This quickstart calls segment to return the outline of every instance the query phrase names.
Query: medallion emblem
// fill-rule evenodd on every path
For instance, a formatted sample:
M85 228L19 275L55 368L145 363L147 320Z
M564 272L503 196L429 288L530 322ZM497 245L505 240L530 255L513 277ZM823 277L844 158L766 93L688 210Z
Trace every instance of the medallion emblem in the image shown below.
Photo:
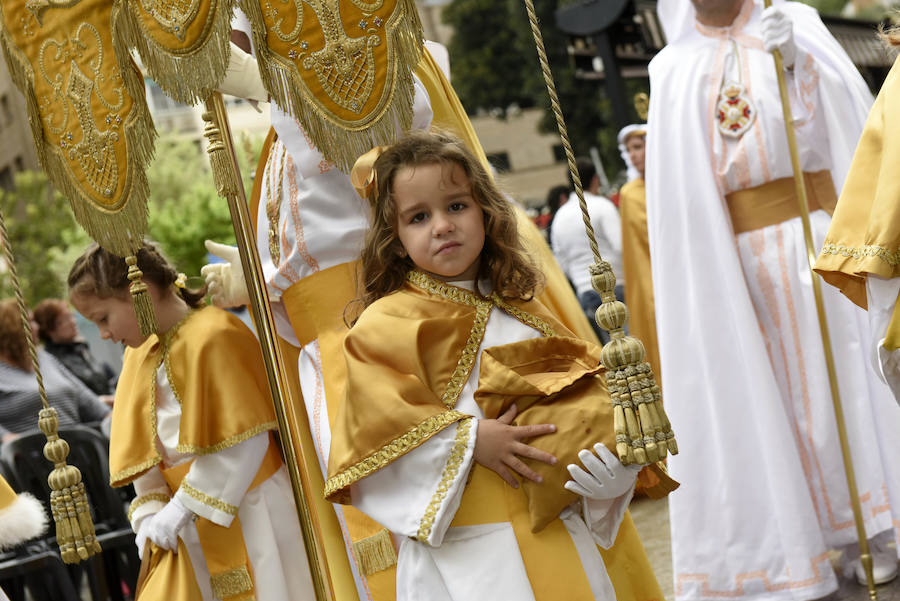
M742 136L751 126L756 116L756 110L750 99L745 93L743 86L737 83L731 83L723 86L716 108L716 118L719 131L724 135L735 138Z

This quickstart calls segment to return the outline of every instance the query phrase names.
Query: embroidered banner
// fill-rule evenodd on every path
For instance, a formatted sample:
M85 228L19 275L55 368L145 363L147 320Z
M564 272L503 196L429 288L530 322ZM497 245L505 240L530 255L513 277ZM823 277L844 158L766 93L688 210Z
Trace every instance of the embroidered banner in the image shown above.
M115 44L135 48L149 74L164 91L175 100L188 104L203 100L218 87L225 75L229 60L230 22L236 0L118 0L113 10L112 21Z
M25 97L38 157L51 182L69 198L77 221L98 243L112 252L125 256L139 246L146 230L148 189L145 170L151 156L156 134L145 100L143 78L128 54L116 52L110 33L111 3L107 0L77 0L65 2L50 2L46 0L1 0L2 26L0 38L12 79Z
M314 143L327 159L348 173L357 157L376 145L386 144L396 139L398 125L405 131L411 124L414 91L412 73L422 55L422 29L413 0L241 0L241 7L251 21L261 76L268 91L279 105L298 119Z

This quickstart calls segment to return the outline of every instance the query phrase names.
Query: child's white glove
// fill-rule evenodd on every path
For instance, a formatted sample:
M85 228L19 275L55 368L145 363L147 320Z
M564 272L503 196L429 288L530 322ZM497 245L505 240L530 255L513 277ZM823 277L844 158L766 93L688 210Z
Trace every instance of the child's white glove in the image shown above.
M218 89L222 93L245 99L264 102L268 101L268 93L263 85L256 60L232 42L230 46L230 56L225 77Z
M148 536L147 534L150 523L155 514L153 515L149 515L142 519L139 526L136 534L135 541L138 551L139 558L143 559L144 550Z
M249 305L250 301L249 294L245 280L238 248L217 243L207 239L204 244L210 253L225 260L225 263L210 263L201 268L201 274L205 278L212 301L216 306L225 308Z
M593 448L594 453L589 449L584 449L579 452L578 457L588 471L575 464L570 464L566 467L573 479L566 482L564 486L568 490L586 498L597 500L614 499L628 492L635 482L638 473L643 466L639 465L624 466L602 443L596 443Z
M778 7L772 6L763 10L761 18L761 28L763 45L766 51L771 52L778 48L782 56L784 66L787 70L793 67L796 57L797 49L794 41L792 20Z
M177 498L173 497L159 512L146 519L147 523L146 537L162 549L177 550L177 542L178 534L191 520L194 514L184 506Z

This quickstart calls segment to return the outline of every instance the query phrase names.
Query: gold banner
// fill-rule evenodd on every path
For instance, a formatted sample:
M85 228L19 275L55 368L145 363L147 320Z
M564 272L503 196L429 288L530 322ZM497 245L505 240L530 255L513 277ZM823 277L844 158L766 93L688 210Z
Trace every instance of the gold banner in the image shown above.
M3 29L0 38L13 81L25 97L38 157L49 178L70 200L76 219L99 244L114 253L125 256L140 245L146 229L148 187L144 170L152 154L156 133L145 101L143 77L127 53L116 53L110 32L111 3L107 0L81 0L51 3L44 0L1 0Z
M204 99L218 87L225 75L229 59L230 22L236 0L120 0L115 3L112 17L115 43L123 48L132 47L136 49L149 74L164 91L175 100L189 105Z
M260 71L265 86L278 104L300 121L314 143L327 159L348 173L357 157L376 145L386 144L396 139L397 124L406 131L411 123L414 91L412 73L421 57L423 35L414 0L405 0L241 0L241 6L251 21Z

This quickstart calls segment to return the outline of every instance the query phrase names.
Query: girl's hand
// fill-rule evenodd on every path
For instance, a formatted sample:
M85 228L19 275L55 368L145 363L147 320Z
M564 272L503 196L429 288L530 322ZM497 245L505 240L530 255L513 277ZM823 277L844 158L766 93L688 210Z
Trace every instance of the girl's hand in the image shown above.
M474 452L475 461L496 473L515 489L520 485L509 469L532 481L541 483L542 477L527 466L519 457L523 457L553 465L558 461L553 455L521 442L521 439L531 438L555 432L555 425L545 424L522 426L511 425L517 413L517 407L513 405L496 420L480 420L478 428Z
M146 537L157 545L161 549L177 551L177 541L179 532L190 522L194 514L182 505L178 498L173 497L162 509L151 517L146 518L149 522L146 533Z

